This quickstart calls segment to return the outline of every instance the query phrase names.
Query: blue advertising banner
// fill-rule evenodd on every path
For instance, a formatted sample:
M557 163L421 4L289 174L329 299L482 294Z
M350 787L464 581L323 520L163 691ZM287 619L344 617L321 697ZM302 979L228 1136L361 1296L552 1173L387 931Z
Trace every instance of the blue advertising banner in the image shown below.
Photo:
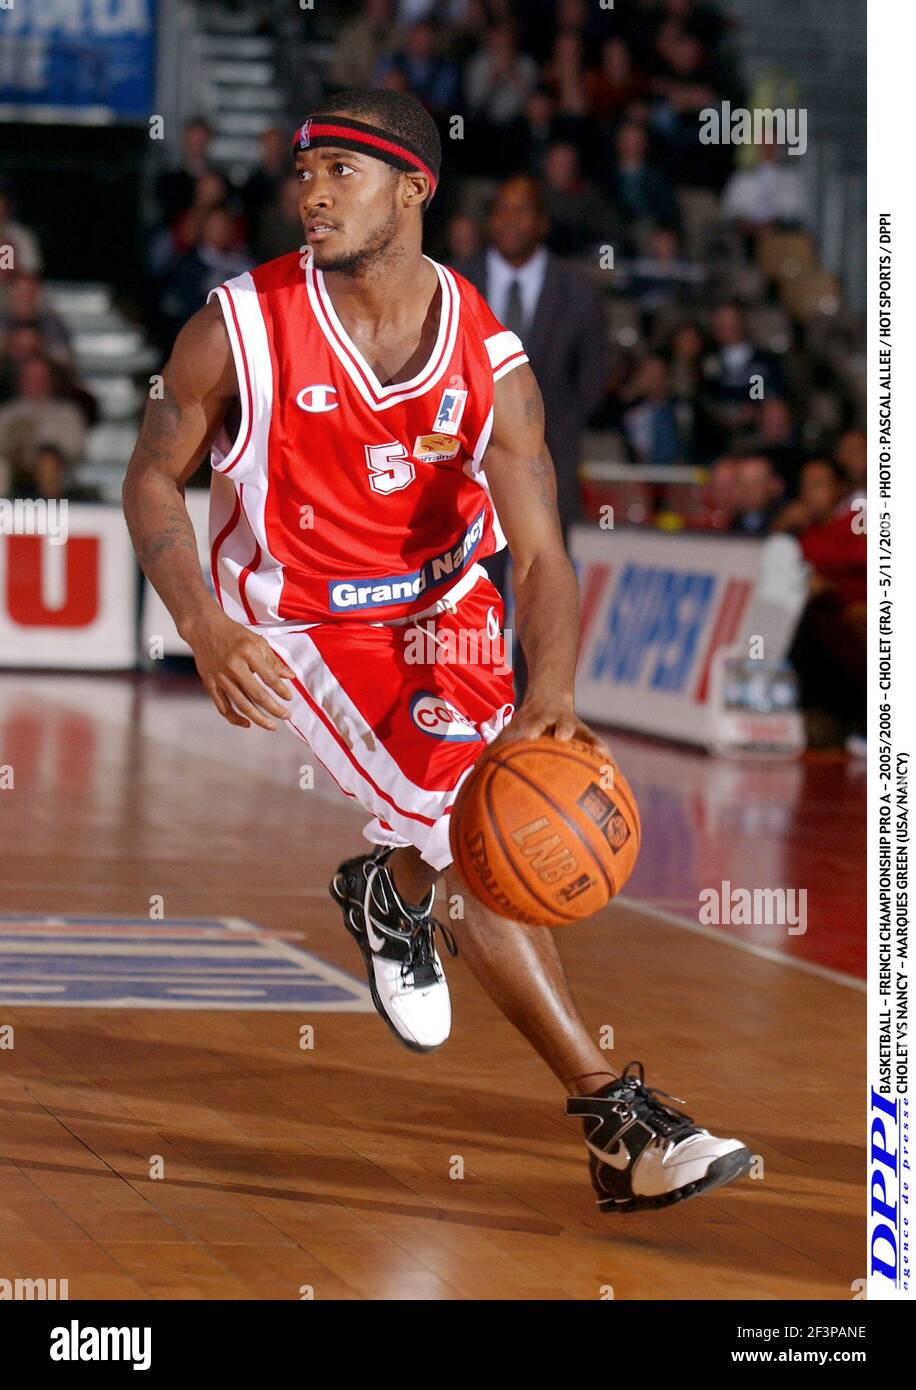
M0 0L0 119L94 124L147 119L152 110L155 79L155 0Z

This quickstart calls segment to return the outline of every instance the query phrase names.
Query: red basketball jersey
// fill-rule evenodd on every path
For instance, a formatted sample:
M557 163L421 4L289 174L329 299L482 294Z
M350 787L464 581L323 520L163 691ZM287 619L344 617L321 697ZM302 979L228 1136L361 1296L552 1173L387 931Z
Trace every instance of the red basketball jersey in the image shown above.
M347 334L331 302L321 271L297 252L274 260L213 290L223 312L234 357L241 403L241 427L233 441L223 429L212 447L211 532L212 578L217 598L230 616L249 624L298 626L332 620L384 621L422 612L448 594L455 600L480 577L479 560L506 544L488 493L482 462L492 428L495 381L527 359L518 336L502 327L473 285L450 269L432 260L441 285L441 316L435 344L427 364L409 381L383 386Z

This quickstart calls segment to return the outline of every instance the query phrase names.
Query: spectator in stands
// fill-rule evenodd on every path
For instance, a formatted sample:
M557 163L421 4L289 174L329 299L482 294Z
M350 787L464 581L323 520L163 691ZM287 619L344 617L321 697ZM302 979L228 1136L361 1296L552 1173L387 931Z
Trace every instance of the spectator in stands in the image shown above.
M4 181L0 180L0 285L10 276L17 273L38 276L42 269L42 260L38 241L33 232L13 219L12 188Z
M396 23L405 27L422 20L431 19L435 16L450 28L460 22L464 14L466 0L397 0Z
M342 24L336 31L333 53L326 75L330 89L353 89L370 87L384 60L390 57L400 37L400 31L393 26L393 8L391 0L363 0L361 8L355 17Z
M677 209L671 189L664 175L648 161L648 136L643 126L636 121L626 120L619 127L615 137L616 165L611 182L611 191L616 206L627 221L633 223L648 222L677 226L678 216Z
M844 432L837 444L835 452L836 460L846 480L848 493L852 497L863 495L867 484L867 436L864 430L854 428Z
M617 246L622 238L622 230L615 210L595 186L582 175L578 150L572 142L561 141L549 146L544 161L544 199L550 222L548 245L556 254L571 256L587 254L600 244Z
M165 309L174 331L205 303L209 291L224 281L250 269L253 263L246 250L238 247L235 220L225 207L214 207L205 214L199 242L179 260L167 292Z
M469 261L481 254L484 244L483 231L477 220L466 214L458 214L450 219L446 233L448 263L457 265Z
M520 169L537 178L542 177L544 161L547 149L567 131L570 123L557 115L555 98L545 85L538 85L529 94L525 102L523 115L519 123L518 149L515 156Z
M515 27L511 22L491 25L484 35L484 47L467 64L464 75L465 96L470 112L497 130L508 125L522 114L527 98L534 89L538 78L537 64L528 53L520 52Z
M39 326L36 321L18 323L0 339L0 406L13 398L16 392L16 381L21 363L30 357L44 355L44 344Z
M290 133L278 127L270 127L260 135L260 151L258 165L247 178L242 191L242 203L247 234L252 244L257 246L261 230L261 219L269 208L274 208L280 195L283 182L290 177L293 167Z
M603 125L611 125L628 106L645 95L648 83L646 76L635 67L628 44L619 35L606 39L602 45L600 66L587 72L585 76L586 102L589 116Z
M256 258L260 263L299 249L304 246L303 228L299 210L301 184L295 175L285 179L280 186L276 199L264 209L258 223L259 228L254 247Z
M774 524L774 530L797 535L801 538L831 524L836 518L846 520L850 513L848 480L839 464L829 457L817 457L807 461L800 470L797 496L782 508Z
M712 329L716 346L704 363L704 379L701 394L704 406L723 435L723 443L739 439L742 431L749 432L755 426L760 401L770 394L783 395L781 374L774 359L755 345L748 334L744 315L739 305L729 302L719 306L712 315Z
M49 307L41 280L36 274L19 271L10 279L6 300L6 308L0 315L0 339L14 332L17 327L23 325L36 327L42 339L42 350L55 361L64 364L72 361L72 346L69 332L61 317Z
M776 472L770 459L764 455L739 458L734 476L734 509L729 528L733 533L749 536L763 536L770 532L779 509L779 501L783 492L783 484Z
M782 396L767 396L758 405L752 437L751 447L765 453L772 461L779 475L788 488L795 486L803 459L803 453L799 442L791 409L787 401Z
M180 255L194 248L200 241L204 224L212 209L225 209L231 217L233 229L233 244L238 248L244 247L246 231L244 219L236 210L235 202L231 201L229 184L224 175L216 171L207 171L196 181L191 204L185 212L177 218L172 228L172 242L175 252Z
M439 32L433 23L425 19L417 22L409 28L400 47L388 58L381 61L376 73L376 83L390 71L398 72L406 83L406 88L424 104L433 116L443 118L455 112L460 94L460 74L457 65L440 51Z
M186 122L182 135L181 159L178 164L161 172L155 182L155 196L162 224L170 225L191 206L197 183L201 176L210 170L209 151L212 135L210 124L201 117L194 117Z
M780 158L780 149L773 141L767 141L758 147L757 163L752 168L733 171L722 194L721 210L723 218L735 222L745 234L774 226L794 229L805 224L809 215L805 184L797 160Z
M647 465L668 466L688 462L688 447L679 425L676 403L672 394L667 363L661 355L651 353L640 362L632 379L621 394L626 407L621 413L621 428L628 450L630 461Z
M666 17L677 21L685 31L695 35L706 47L709 52L713 52L719 44L727 23L715 6L692 0L661 0L661 7Z
M13 400L0 408L0 459L11 473L13 495L57 495L42 491L54 482L55 472L49 456L49 449L57 452L61 462L57 480L58 488L63 470L79 461L85 446L86 428L83 414L72 401L59 398L55 393L52 365L45 357L33 356L20 363L16 381L16 393Z
M578 29L559 30L555 40L552 56L542 70L541 81L554 94L558 112L578 118L584 117L588 107L583 37Z
M638 302L643 313L651 313L678 297L683 298L691 292L698 290L706 279L705 268L682 257L677 230L673 227L659 226L650 229L647 236L645 253L622 263L624 287Z
M731 526L732 520L739 510L739 486L738 482L739 460L731 456L725 456L716 460L711 467L706 502L707 500L706 524L712 529L726 532Z
M681 183L719 188L727 176L731 163L731 151L723 144L703 144L698 140L699 114L718 100L712 67L703 43L677 20L666 20L660 27L656 43L656 73L650 84L655 99L652 104L650 121L653 131L661 143L661 153L670 174Z
M831 459L812 459L802 469L798 498L787 506L779 520L780 529L796 533L805 559L811 568L810 595L789 655L799 675L803 707L827 712L840 726L833 739L849 733L864 734L866 707L866 636L867 542L859 513L846 494L848 482L839 466Z
M702 365L708 350L707 340L701 326L694 321L686 321L677 325L671 333L667 346L673 392L681 398L692 399L696 397L702 376Z
M605 395L609 371L606 320L602 293L585 277L551 253L545 244L548 222L540 185L528 175L517 175L502 184L493 203L488 224L488 248L484 254L455 267L477 287L502 323L521 337L543 394L546 418L546 439L557 470L559 511L565 529L578 517L579 505L577 472L582 431Z

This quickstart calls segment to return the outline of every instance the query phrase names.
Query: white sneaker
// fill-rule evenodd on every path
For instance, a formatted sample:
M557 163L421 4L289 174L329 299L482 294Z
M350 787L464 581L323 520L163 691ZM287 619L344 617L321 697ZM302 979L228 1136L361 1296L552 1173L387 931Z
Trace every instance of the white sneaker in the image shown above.
M737 1139L720 1139L694 1124L690 1116L666 1106L656 1097L666 1094L645 1085L642 1063L628 1062L621 1076L592 1096L568 1098L565 1113L582 1117L591 1177L601 1211L623 1212L668 1206L718 1187L748 1173L752 1160L752 1152ZM630 1074L630 1067L638 1068L638 1079Z
M415 907L404 902L385 863L394 851L389 848L342 862L328 889L343 911L344 923L362 950L374 1005L397 1039L413 1050L427 1052L441 1045L450 1034L451 1014L448 987L433 938L438 928L451 956L459 953L450 930L430 916L436 890L432 887L423 903Z

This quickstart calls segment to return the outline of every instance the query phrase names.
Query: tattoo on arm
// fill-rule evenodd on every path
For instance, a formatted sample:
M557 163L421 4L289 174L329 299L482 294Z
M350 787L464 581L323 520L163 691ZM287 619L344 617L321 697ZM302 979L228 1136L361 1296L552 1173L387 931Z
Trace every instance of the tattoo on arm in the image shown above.
M528 471L532 480L536 484L538 501L549 511L556 512L556 490L554 469L546 445L542 445L536 457L528 462Z
M197 541L186 512L181 516L176 516L173 521L163 515L161 526L146 542L135 540L135 547L139 564L144 571L162 555L170 551L185 550L197 555Z
M149 458L158 462L168 459L180 424L182 412L181 406L172 388L166 384L162 398L153 398L149 401L144 416L138 441L138 445Z
M536 389L534 393L527 397L525 403L525 423L531 425L538 424L543 426L544 418L543 400L540 391Z

